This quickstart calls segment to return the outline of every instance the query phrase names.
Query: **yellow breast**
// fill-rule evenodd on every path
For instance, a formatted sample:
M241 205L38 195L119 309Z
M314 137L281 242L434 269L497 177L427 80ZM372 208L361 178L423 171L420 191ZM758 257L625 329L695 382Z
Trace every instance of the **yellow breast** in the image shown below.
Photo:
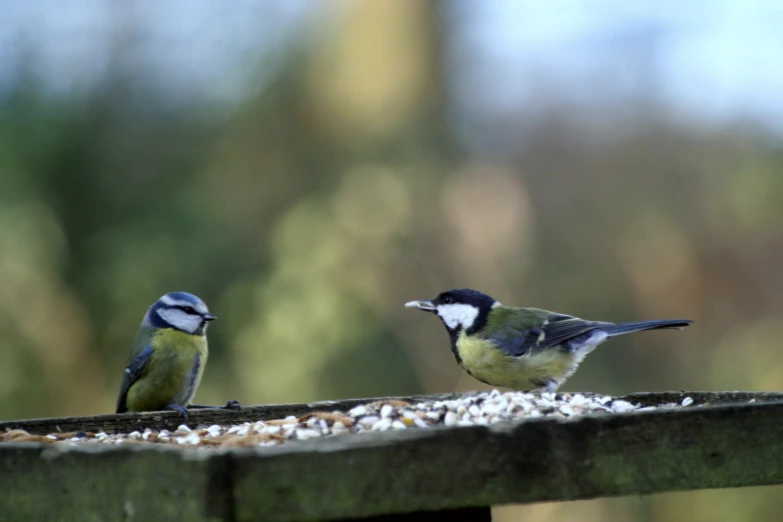
M507 355L490 340L474 336L466 336L462 331L458 337L456 344L463 368L475 378L490 385L526 391L545 389L549 381L554 381L559 385L575 370L578 363L572 354L556 349L548 349L532 354L516 357Z
M141 376L128 390L127 401L128 408L132 411L155 411L164 409L170 404L187 405L192 399L200 382L208 356L207 342L205 336L196 336L171 329L165 329L156 334L152 342L154 351Z

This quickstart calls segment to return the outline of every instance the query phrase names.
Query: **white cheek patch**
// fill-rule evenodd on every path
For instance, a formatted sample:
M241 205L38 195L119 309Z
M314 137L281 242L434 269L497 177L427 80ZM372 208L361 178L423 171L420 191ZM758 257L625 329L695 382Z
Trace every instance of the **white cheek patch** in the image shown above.
M437 306L437 312L449 329L454 329L460 326L464 329L471 328L480 311L474 306L466 304L447 304Z
M191 333L195 333L201 325L201 317L196 315L188 314L181 310L174 308L161 308L157 310L158 315L166 322L176 328Z

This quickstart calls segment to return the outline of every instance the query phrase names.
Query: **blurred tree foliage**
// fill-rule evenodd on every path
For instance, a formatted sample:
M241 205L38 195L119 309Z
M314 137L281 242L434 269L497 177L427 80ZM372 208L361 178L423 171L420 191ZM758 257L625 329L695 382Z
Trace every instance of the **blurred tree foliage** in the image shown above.
M345 2L338 16L318 19L319 33L291 44L277 64L257 63L267 80L257 92L231 109L170 99L134 69L133 40L123 41L105 81L91 90L51 96L27 64L15 71L13 87L0 103L0 419L110 412L131 341L145 309L166 291L187 290L204 298L219 319L210 330L211 357L197 402L217 403L234 398L249 404L484 388L458 370L447 347L447 338L436 319L402 309L405 300L431 297L448 287L477 287L508 304L533 305L601 320L684 317L698 322L679 334L654 333L616 340L592 356L565 388L613 393L655 389L782 389L781 315L783 311L783 152L779 138L743 123L725 128L698 128L641 97L605 112L544 97L534 114L512 107L482 138L498 145L497 155L480 154L457 135L465 121L453 101L453 71L466 59L450 47L448 4L410 1ZM525 510L525 520L569 519L716 520L754 512L754 519L771 518L773 490L757 489L753 492L705 493L595 502L590 509L545 505ZM505 520L515 520L518 509L498 511ZM711 499L738 499L737 509Z

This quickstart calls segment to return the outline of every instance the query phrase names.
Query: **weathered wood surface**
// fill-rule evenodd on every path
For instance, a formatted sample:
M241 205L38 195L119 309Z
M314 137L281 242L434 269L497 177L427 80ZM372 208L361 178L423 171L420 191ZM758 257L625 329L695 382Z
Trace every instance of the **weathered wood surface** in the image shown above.
M481 427L411 429L314 439L272 447L225 450L187 449L161 445L79 446L0 443L0 514L10 520L95 521L101 520L280 521L331 520L415 511L431 511L527 502L783 483L783 402L778 394L672 394L662 402L679 402L685 395L714 404L707 406L576 417L566 419L540 418ZM660 394L634 396L638 402L660 399Z
M358 405L381 399L374 398L350 399L336 401L324 401L305 404L286 404L245 407L241 410L229 410L218 408L189 410L189 419L184 419L175 411L97 415L93 416L34 419L0 422L0 431L7 429L22 429L30 433L44 435L55 432L98 431L127 433L144 428L164 429L175 430L180 424L185 424L192 428L205 424L235 424L243 422L284 418L292 415L298 417L312 411L348 410ZM399 397L393 398L414 402L424 400L451 399L459 394L444 394L440 395Z
M253 406L238 410L227 410L218 408L190 410L188 419L184 419L176 412L162 412L110 414L90 416L17 420L0 422L0 432L10 429L22 429L30 433L44 435L56 432L98 431L127 433L146 428L175 430L181 423L193 428L200 425L239 423L282 418L293 415L298 417L313 411L348 410L358 405L381 400L402 400L413 402L454 399L462 394L448 394L403 396L397 397L352 399L316 402L307 404L286 404ZM684 392L649 392L632 394L621 398L630 402L650 406L668 403L681 403L684 398L691 397L696 404L722 404L734 402L763 401L783 401L783 392Z

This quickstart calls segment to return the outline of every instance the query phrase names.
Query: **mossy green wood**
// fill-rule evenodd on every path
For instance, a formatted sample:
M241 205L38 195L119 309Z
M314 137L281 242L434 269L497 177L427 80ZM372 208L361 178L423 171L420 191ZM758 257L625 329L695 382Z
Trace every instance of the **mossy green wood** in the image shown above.
M758 402L578 417L565 420L546 418L483 427L414 429L292 442L278 447L215 451L135 444L70 448L64 445L0 444L0 511L11 520L205 520L328 520L405 512L656 492L783 483L783 402Z
M0 519L9 521L36 520L51 522L78 522L184 520L191 522L230 520L221 513L205 512L205 496L209 490L209 460L185 458L183 452L173 448L168 451L153 450L137 445L113 448L102 446L69 451L55 445L21 444L0 444Z

